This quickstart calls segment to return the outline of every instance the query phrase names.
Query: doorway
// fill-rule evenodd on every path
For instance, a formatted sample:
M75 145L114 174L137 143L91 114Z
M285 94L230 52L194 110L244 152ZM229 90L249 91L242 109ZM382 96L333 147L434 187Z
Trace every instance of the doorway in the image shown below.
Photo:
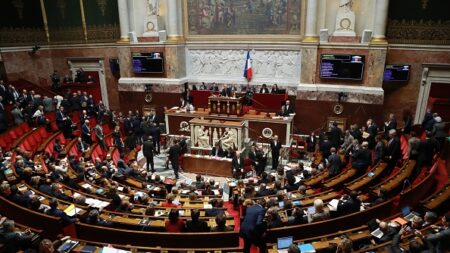
M447 115L450 115L450 65L440 65L424 64L423 68L419 94L414 123L420 125L428 108L442 116L444 121L448 121L450 120Z

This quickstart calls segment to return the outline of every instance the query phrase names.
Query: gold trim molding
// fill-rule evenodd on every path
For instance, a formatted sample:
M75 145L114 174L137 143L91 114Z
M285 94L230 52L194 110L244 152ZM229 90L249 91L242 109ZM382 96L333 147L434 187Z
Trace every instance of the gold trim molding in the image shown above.
M305 36L302 41L303 42L310 43L314 43L319 42L319 37L317 36Z
M47 40L47 42L50 42L50 37L48 25L48 21L45 7L44 0L40 0L41 12L43 20L44 27L45 33Z

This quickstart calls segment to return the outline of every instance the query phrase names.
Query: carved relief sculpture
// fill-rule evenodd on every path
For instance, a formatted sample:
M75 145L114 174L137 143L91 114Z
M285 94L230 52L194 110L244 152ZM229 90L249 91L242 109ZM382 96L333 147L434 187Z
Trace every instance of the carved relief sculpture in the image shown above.
M339 9L336 16L336 21L335 30L333 34L333 36L354 36L356 35L354 30L355 26L355 15L351 8L352 8L352 0L340 0Z

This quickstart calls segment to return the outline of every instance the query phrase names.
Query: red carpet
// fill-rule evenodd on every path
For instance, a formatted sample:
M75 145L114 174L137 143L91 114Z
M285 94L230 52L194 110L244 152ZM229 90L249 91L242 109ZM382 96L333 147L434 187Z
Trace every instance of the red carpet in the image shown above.
M238 231L240 230L240 214L238 210L234 210L232 202L225 202L224 205L227 209L228 213L234 217L235 226L235 230ZM258 251L257 247L253 246L252 247L250 251L252 253L258 253ZM240 239L240 247L243 247L243 241L244 240Z

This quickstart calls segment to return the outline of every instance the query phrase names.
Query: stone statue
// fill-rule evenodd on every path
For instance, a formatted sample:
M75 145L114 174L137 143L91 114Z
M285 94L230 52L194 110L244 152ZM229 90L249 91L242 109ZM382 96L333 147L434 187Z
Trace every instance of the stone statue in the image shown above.
M147 11L148 16L160 15L159 14L159 0L148 0Z
M229 128L225 128L225 132L224 133L220 139L222 144L222 148L225 150L229 149L227 148L231 148L233 149L235 145L235 143L237 143L236 137L237 137L234 132L235 130Z
M353 11L352 10L352 0L340 0L339 5L339 9L336 16L336 21L335 30L333 34L333 36L354 36L356 35L354 30L355 26L355 15Z
M209 134L207 129L206 131L204 126L202 126L198 128L197 137L197 139L198 147L205 148L210 148L209 138Z

